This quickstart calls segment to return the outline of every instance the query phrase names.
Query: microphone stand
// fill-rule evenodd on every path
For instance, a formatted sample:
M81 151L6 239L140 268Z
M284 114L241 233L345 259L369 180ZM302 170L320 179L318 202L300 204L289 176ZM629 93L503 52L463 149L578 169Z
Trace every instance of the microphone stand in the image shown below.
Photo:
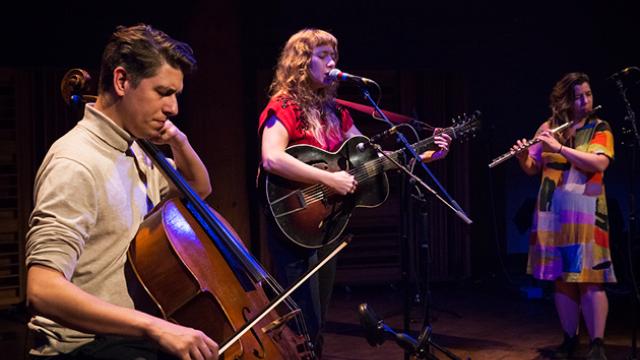
M635 114L626 95L626 90L621 79L618 75L615 82L626 108L626 113L625 120L630 122L631 129L627 129L623 128L623 135L631 133L633 137L630 142L621 142L629 147L631 151L631 163L629 179L629 205L628 226L627 255L629 258L629 274L633 288L632 292L633 296L631 303L631 311L633 326L631 344L631 353L628 360L637 360L638 305L640 302L640 295L637 282L636 283L633 265L633 249L632 244L635 239L636 216L635 201L635 178L638 148L640 148L640 134L638 130Z
M380 153L395 164L400 169L431 193L450 209L467 224L471 224L472 220L468 217L464 211L454 199L449 194L446 190L432 173L425 163L421 159L414 149L407 140L405 136L400 132L395 132L398 142L402 143L404 147L412 156L416 160L416 164L420 164L425 171L435 183L439 189L447 198L446 200L409 170L387 155L373 142L368 143L371 145ZM393 124L382 111L370 95L369 91L363 86L359 86L364 96L372 105L375 110L390 127L393 127Z
M421 333L417 339L406 333L399 333L384 323L384 321L377 316L372 308L366 303L361 303L358 308L358 313L361 325L365 332L365 337L368 343L372 346L380 346L387 340L393 340L401 347L405 350L405 354L409 354L414 359L420 359L439 360L436 356L430 352L427 343L431 341L430 338L431 333L430 328L425 328ZM432 343L432 345L453 359L460 359L446 349Z
M447 197L447 201L438 193L403 165L399 163L383 152L380 146L373 141L369 140L369 145L373 147L376 151L391 161L395 166L421 186L430 192L439 200L449 208L467 224L471 224L472 221L452 197L448 193L433 174L420 157L401 132L396 132L396 137L398 142L402 143L404 147L431 178L440 190ZM423 359L427 357L438 360L430 351L430 345L439 350L452 360L462 360L443 347L435 343L431 338L431 328L428 311L428 304L429 300L425 298L425 311L422 331L416 346L414 354L419 355L418 359ZM407 262L408 254L407 220L403 219L401 240L402 254L404 259L402 273L402 279L405 289L405 302L404 331L409 331L409 320L408 287L408 275ZM393 124L379 107L370 94L367 88L363 85L359 83L359 87L365 99L370 102L372 106L375 110L388 125L393 129ZM412 354L405 349L405 359L408 360ZM406 191L403 184L402 198L406 197ZM403 208L408 205L402 200L403 204Z

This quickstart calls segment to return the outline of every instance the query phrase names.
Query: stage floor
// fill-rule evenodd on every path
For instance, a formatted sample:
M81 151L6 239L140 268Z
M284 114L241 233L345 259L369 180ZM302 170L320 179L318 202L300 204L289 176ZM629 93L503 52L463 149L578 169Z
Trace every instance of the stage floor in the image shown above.
M432 284L431 318L432 338L436 344L450 351L461 359L485 360L506 359L546 359L553 348L561 342L562 335L550 292L546 288L541 299L528 299L520 291L518 286L501 284L493 282L461 282L453 284ZM337 287L329 311L325 334L324 360L370 359L403 359L404 352L393 340L386 340L381 347L371 347L366 341L358 321L357 308L360 303L367 302L387 325L401 331L404 318L403 305L403 290L389 286L387 287L351 288ZM628 359L631 354L631 336L632 330L630 302L631 295L623 288L617 286L609 289L610 313L605 339L607 353L609 360ZM424 306L416 303L411 309L410 323L414 338L423 327ZM581 329L581 343L577 359L583 357L587 350L589 341L583 323ZM438 360L450 358L431 347Z
M440 283L431 285L432 338L435 343L449 350L461 359L485 360L506 359L545 359L551 349L560 342L562 337L554 307L548 291L544 291L542 298L528 299L522 295L518 286L490 281L465 281L453 283ZM336 286L325 330L323 360L344 360L359 359L376 360L403 359L405 353L394 341L388 340L380 347L371 347L364 338L357 314L358 305L365 301L391 328L402 330L404 291L395 284L372 286ZM630 301L631 295L620 285L608 289L610 304L610 314L605 340L608 358L612 360L628 359L631 354L631 336L632 330ZM0 310L0 359L25 359L26 314L19 308ZM414 338L423 326L424 305L418 303L412 306L410 320ZM586 334L582 329L580 355L586 353L588 341ZM434 355L439 359L449 359L443 354L435 350Z

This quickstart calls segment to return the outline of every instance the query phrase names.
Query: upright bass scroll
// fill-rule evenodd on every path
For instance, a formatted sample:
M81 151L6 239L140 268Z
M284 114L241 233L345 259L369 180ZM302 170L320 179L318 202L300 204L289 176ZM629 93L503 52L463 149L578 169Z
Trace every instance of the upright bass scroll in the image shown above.
M517 150L511 150L495 158L487 167L492 168L498 165L520 153L536 143L540 142L540 140L534 138L527 141L526 145ZM565 130L575 123L571 121L569 121L550 130L551 134L559 133ZM599 105L594 107L587 117L591 116L603 107Z

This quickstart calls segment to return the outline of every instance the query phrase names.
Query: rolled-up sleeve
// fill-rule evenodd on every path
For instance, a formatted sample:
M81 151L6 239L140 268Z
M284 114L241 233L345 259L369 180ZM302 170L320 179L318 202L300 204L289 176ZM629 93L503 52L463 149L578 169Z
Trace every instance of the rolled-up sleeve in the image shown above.
M61 272L67 279L71 279L90 232L96 223L97 196L95 190L95 181L90 172L86 167L73 160L65 158L55 158L42 166L36 178L34 201L34 209L29 220L30 229L27 234L26 245L26 262L27 266L35 264L43 265Z

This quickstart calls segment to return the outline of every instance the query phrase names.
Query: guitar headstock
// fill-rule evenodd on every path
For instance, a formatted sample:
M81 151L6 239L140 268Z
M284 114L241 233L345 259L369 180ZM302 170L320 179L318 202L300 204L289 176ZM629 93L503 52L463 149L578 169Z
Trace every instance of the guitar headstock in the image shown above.
M474 137L476 133L481 127L481 121L480 123L481 112L477 110L470 114L464 113L452 119L453 126L451 128L452 137L461 141L467 140L469 136Z

